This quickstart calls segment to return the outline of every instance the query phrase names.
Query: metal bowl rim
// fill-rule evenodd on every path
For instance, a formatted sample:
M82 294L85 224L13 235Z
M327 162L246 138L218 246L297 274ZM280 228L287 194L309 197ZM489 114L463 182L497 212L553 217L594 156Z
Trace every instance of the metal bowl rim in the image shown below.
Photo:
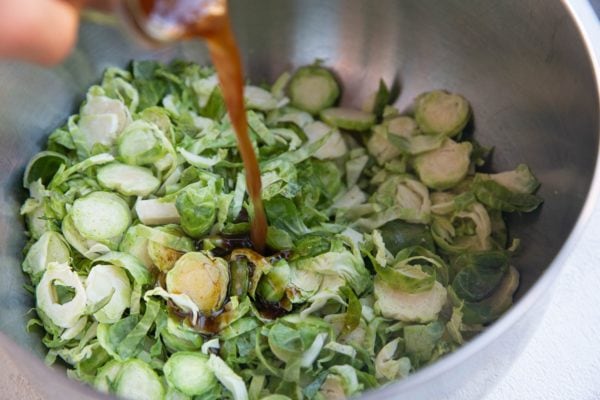
M384 387L375 389L365 392L361 398L372 399L379 397L391 397L395 394L408 391L435 379L441 375L479 353L484 348L494 342L521 319L540 299L545 293L551 289L578 241L581 237L592 214L600 196L600 164L598 160L600 156L600 125L598 131L598 140L596 160L591 182L584 204L573 228L567 239L556 256L543 273L521 299L506 312L503 316L484 331L452 353L403 379ZM584 1L560 0L577 28L586 50L589 63L593 70L596 85L595 86L596 103L600 105L600 28L594 34L587 29L597 23L596 15L590 4ZM54 370L48 369L49 374L60 381L65 385L70 386L83 395L92 395L99 399L110 399L108 396L67 378L64 373ZM0 331L0 343L18 346L14 341ZM35 359L36 363L41 363L40 359ZM596 110L600 116L600 107ZM37 387L39 382L32 382Z

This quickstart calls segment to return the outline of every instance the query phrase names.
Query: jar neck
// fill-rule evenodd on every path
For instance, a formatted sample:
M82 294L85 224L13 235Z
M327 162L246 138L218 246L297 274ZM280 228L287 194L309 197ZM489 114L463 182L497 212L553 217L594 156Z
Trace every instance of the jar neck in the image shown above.
M157 46L174 42L192 36L208 36L213 29L227 16L227 5L226 0L122 0L117 2L117 11L126 28L135 36L151 46Z

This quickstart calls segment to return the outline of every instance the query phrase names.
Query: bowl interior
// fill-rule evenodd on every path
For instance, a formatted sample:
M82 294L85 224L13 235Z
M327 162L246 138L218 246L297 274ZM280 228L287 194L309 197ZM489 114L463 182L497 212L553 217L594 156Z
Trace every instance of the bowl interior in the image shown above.
M358 105L375 89L379 79L397 83L401 90L396 105L404 110L420 92L437 88L460 92L471 102L474 112L473 135L481 144L494 146L491 168L496 171L513 168L523 162L529 165L542 183L539 194L546 200L538 212L510 217L510 234L521 239L522 247L514 262L523 276L518 296L523 296L545 270L570 234L588 194L598 152L598 105L593 68L576 25L562 2L520 1L486 2L394 0L379 1L374 5L366 0L302 0L282 2L271 0L250 3L238 0L232 2L231 8L248 75L256 83L271 82L284 70L320 59L337 71L345 85L343 104ZM207 55L203 44L191 42L157 50L142 49L113 26L86 22L82 27L77 49L63 65L52 69L7 62L0 63L0 201L0 301L4 308L0 316L0 330L24 347L42 356L43 349L38 337L24 332L32 300L21 287L26 283L20 269L24 239L18 207L27 196L20 184L26 161L44 146L47 135L75 111L89 85L98 81L104 68L112 65L125 66L130 59L157 58L165 61L182 57L207 64Z

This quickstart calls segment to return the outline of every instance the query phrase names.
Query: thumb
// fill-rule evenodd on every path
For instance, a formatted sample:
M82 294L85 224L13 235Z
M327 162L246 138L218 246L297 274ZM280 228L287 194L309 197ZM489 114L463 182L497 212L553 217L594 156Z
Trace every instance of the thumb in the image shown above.
M25 60L47 65L56 64L66 57L75 43L79 18L78 9L74 4L61 0L0 0L0 57Z

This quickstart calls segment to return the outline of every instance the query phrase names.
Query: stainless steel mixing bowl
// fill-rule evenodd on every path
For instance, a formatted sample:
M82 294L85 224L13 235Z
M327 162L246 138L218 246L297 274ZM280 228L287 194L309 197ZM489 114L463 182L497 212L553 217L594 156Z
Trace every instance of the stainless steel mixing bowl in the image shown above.
M530 215L518 215L510 219L511 234L522 239L523 247L515 262L523 277L516 305L498 322L463 348L404 380L365 396L371 398L437 399L447 397L466 399L481 397L521 349L544 308L550 288L591 209L598 187L594 177L599 143L599 111L597 79L586 38L569 4L556 0L505 0L501 1L429 0L299 0L282 2L276 0L232 1L232 12L249 76L256 82L271 81L283 70L321 58L338 72L346 86L343 103L358 104L374 89L380 76L389 82L397 79L402 89L397 105L404 109L416 94L436 87L461 92L471 101L475 113L474 136L483 144L495 146L492 167L497 170L512 168L519 162L529 163L543 184L539 193L546 199L542 209ZM85 88L98 80L105 66L126 64L131 58L158 58L166 61L178 56L207 63L207 55L202 43L187 43L156 51L143 50L112 27L84 23L76 51L62 66L52 69L7 62L0 63L0 279L0 343L17 359L23 374L48 398L83 398L99 396L83 386L68 380L62 371L47 370L39 360L44 354L39 338L24 331L32 300L21 287L25 282L20 269L21 251L24 240L18 209L26 194L19 186L25 162L42 147L49 132L64 121L82 99Z

